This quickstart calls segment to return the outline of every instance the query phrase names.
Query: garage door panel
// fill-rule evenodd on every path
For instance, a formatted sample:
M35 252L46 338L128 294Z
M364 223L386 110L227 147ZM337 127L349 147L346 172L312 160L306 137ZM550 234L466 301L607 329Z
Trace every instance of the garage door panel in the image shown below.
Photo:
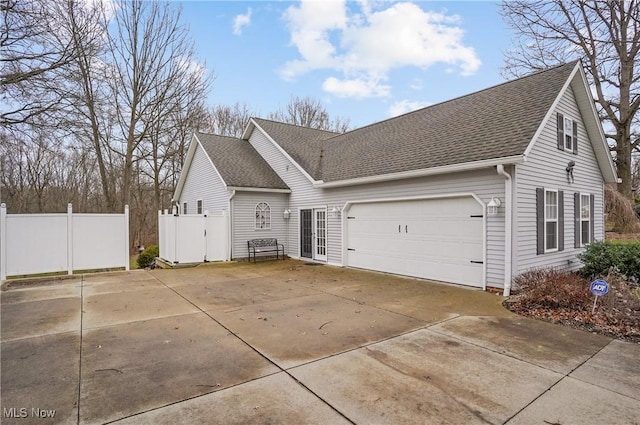
M347 262L350 266L457 283L474 286L482 286L483 265L476 263L483 261L484 249L482 206L471 197L437 199L358 204L352 205L347 214L347 239L348 245Z

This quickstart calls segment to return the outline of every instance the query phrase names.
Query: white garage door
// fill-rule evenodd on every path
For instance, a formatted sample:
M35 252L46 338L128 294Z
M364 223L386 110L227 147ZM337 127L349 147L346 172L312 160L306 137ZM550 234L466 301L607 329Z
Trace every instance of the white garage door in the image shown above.
M347 210L347 262L349 266L424 278L479 287L483 286L483 208L473 197L467 197L354 204Z

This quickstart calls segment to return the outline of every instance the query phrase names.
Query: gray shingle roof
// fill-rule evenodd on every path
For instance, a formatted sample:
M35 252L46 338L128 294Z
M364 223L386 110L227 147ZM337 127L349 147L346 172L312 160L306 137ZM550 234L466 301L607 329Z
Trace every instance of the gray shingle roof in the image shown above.
M268 164L246 140L198 132L196 136L225 182L228 186L276 189L290 189Z
M315 179L327 182L416 170L513 156L522 155L576 65L575 61L480 91L367 126L342 134L320 131L257 119L257 123Z
M263 129L305 170L315 179L320 179L320 172L322 167L321 154L323 147L322 141L340 134L335 132L315 129L304 127L258 118L254 118L254 121Z

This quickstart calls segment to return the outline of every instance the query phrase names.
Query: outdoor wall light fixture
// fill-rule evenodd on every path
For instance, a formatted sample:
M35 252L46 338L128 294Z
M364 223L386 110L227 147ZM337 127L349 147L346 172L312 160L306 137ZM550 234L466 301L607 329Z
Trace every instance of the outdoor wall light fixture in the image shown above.
M341 212L341 208L338 206L334 206L330 211L330 216L333 218L337 218L339 217Z
M498 212L498 208L500 207L501 203L500 199L496 198L492 198L487 205L487 211L488 215L496 215Z
M283 218L285 219L289 219L290 217L291 212L290 209L285 209L283 212Z
M566 168L568 183L573 183L574 181L574 177L573 173L575 165L576 165L575 161L569 161Z

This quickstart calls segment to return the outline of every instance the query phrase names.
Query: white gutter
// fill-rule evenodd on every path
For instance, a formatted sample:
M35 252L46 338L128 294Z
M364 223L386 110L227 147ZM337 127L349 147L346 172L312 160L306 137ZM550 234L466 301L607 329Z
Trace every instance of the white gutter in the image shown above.
M233 225L232 227L232 200L237 192L234 189L229 197L228 224L228 250L227 261L230 261L232 257Z
M512 197L512 178L509 173L506 172L503 164L498 164L496 167L497 173L505 178L505 235L504 254L505 258L504 283L503 297L507 297L510 295L512 275L512 206L513 202Z
M281 189L265 188L249 187L227 186L227 190L232 190L233 192L240 191L262 192L279 193L284 193L288 194L292 192L291 189Z
M496 166L500 164L514 164L524 162L526 158L522 155L514 155L514 156L456 164L437 167L399 172L351 179L326 182L322 181L317 181L313 183L313 188L328 188L348 186L411 178L473 170Z

